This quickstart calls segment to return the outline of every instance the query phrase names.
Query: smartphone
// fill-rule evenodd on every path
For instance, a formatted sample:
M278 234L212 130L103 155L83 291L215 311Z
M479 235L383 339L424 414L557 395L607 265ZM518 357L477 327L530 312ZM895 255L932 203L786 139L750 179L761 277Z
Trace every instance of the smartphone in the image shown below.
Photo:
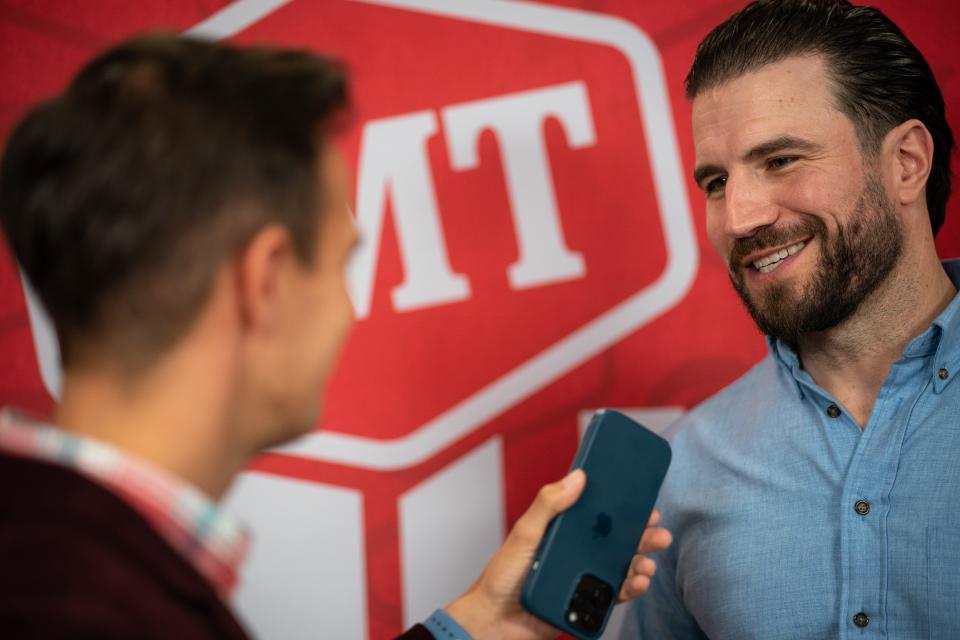
M556 517L549 525L526 578L521 594L521 604L529 612L564 632L582 640L598 638L604 630L656 500L671 459L671 450L667 441L619 412L607 409L594 413L570 469L583 468L587 478L586 486L576 504Z

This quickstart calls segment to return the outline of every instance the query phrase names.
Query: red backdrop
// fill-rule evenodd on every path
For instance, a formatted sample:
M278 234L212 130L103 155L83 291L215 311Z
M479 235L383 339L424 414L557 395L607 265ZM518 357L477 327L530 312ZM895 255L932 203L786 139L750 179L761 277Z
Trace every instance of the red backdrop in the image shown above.
M354 298L361 316L329 391L326 414L315 436L296 446L265 455L254 464L250 482L279 477L293 481L235 500L256 524L278 519L261 511L264 499L284 500L292 486L338 487L353 500L342 514L329 505L317 521L357 518L355 528L329 534L358 549L358 560L334 576L319 570L304 582L322 592L343 579L360 589L360 623L344 627L350 635L388 636L422 613L423 602L456 587L480 566L491 545L526 507L538 486L563 474L574 452L583 412L600 406L622 407L657 424L729 383L764 355L765 346L728 284L726 271L703 235L703 198L689 177L694 162L688 108L681 85L697 43L712 26L743 4L729 1L454 2L363 0L244 2L171 0L74 2L1 0L0 5L0 130L4 135L30 104L60 90L79 65L112 42L147 29L191 30L246 43L271 42L326 51L348 62L353 80L358 124L342 143L356 173L355 211L371 247L351 268ZM4 246L0 248L0 402L47 414L53 401L41 374L20 278ZM915 3L877 2L925 52L941 84L955 130L960 99L958 16L948 0ZM271 601L270 581L290 578L271 551L257 560L256 578L239 605L262 634L290 633L276 619L300 616ZM937 242L942 257L960 256L960 222L954 198ZM437 535L472 560L452 568L426 548ZM305 625L314 611L339 609L321 598L302 610ZM262 536L284 535L304 503L290 498L291 523ZM312 553L309 538L294 549L302 558ZM490 534L475 540L466 532L486 527Z

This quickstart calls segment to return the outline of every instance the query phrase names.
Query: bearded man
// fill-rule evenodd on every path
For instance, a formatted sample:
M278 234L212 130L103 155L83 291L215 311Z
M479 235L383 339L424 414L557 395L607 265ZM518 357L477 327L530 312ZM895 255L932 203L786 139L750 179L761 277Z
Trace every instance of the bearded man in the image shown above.
M835 0L756 1L720 25L700 44L685 86L692 105L696 157L695 180L705 194L708 237L728 266L731 281L769 343L769 355L743 377L683 417L673 432L674 462L659 505L676 544L658 557L659 569L647 598L637 603L624 628L624 638L960 638L960 488L960 383L954 382L960 369L960 261L940 263L934 244L949 194L952 134L944 116L944 100L925 58L881 11Z

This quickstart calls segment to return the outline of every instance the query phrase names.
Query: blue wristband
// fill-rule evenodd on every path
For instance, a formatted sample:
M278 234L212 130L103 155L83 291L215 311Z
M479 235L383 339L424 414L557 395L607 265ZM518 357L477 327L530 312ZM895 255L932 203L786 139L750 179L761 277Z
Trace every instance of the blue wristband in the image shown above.
M437 640L473 640L472 636L465 630L445 611L441 609L437 609L423 624Z

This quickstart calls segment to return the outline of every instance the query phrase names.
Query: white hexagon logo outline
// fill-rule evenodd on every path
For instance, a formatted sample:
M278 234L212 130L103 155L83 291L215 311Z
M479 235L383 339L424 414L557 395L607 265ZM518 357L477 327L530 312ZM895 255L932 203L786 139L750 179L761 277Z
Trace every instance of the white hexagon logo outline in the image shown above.
M420 464L619 341L673 307L689 291L697 271L699 255L661 60L654 42L634 24L612 16L518 0L350 0L356 2L406 10L611 47L626 57L632 71L667 249L667 266L657 280L626 299L406 435L388 441L329 432L314 432L273 451L321 461L383 471L396 470ZM233 36L292 0L239 0L186 32L191 35L219 39ZM58 351L52 327L25 278L21 276L43 382L54 397L58 396L61 380Z

